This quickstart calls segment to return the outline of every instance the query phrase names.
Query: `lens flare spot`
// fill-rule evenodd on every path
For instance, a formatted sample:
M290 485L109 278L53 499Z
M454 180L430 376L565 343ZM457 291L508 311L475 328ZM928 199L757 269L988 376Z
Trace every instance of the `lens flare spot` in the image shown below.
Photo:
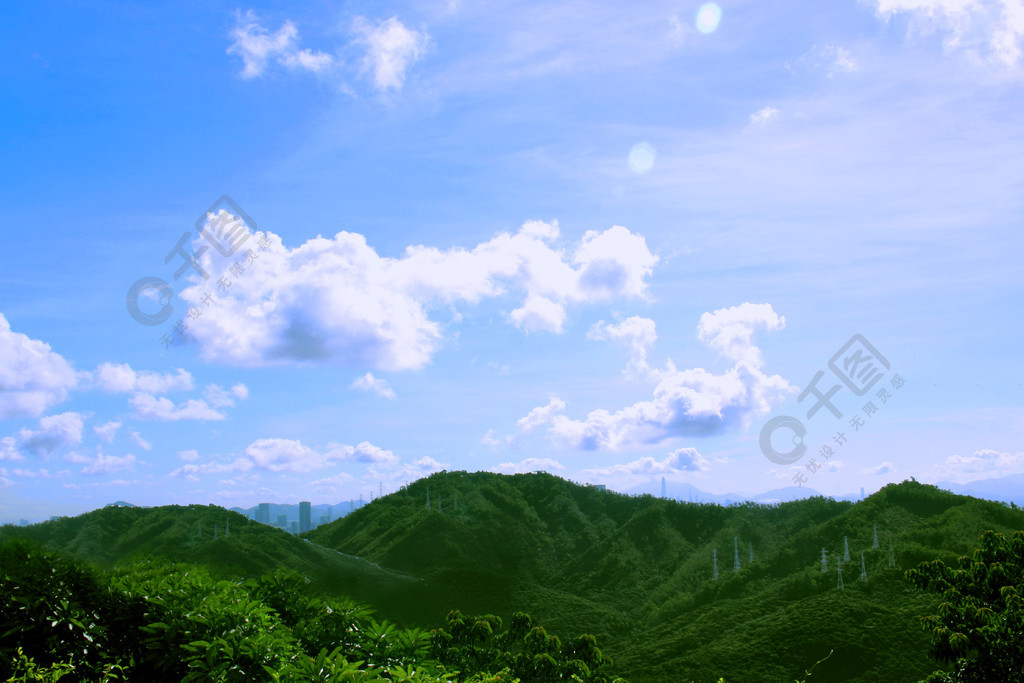
M706 3L698 9L696 17L696 26L698 30L705 34L709 34L717 29L721 19L722 10L716 3Z
M656 152L653 146L646 142L639 142L631 147L628 157L628 165L631 171L638 174L644 174L651 170L656 159Z

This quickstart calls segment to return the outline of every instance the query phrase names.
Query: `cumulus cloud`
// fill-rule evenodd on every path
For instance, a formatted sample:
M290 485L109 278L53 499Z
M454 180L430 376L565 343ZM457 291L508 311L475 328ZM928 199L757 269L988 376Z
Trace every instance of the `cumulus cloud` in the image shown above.
M173 373L160 373L149 371L136 371L127 364L115 364L107 362L100 365L91 375L93 384L104 391L112 393L125 393L140 392L156 394L190 390L194 388L193 378L189 372L180 368Z
M276 438L263 438L255 441L245 448L243 455L231 461L217 461L195 464L199 456L193 451L179 452L179 457L189 463L171 472L169 476L181 476L194 479L199 474L245 472L259 470L274 472L307 472L321 469L341 462L350 462L381 466L394 466L399 460L392 452L365 442L354 446L331 443L325 449L316 449L305 445L299 440Z
M508 462L500 464L491 469L492 472L507 474L512 474L527 473L539 471L551 472L553 470L563 470L566 468L556 460L545 458L527 458L516 463Z
M381 397L394 400L397 396L386 380L374 377L372 373L368 372L366 374L356 379L349 387L354 388L373 393Z
M880 475L889 474L895 472L896 470L895 466L890 461L883 461L883 462L873 467L862 468L859 472L866 474Z
M529 432L539 426L550 423L555 415L562 412L566 408L566 403L557 397L552 397L546 405L537 407L533 409L525 416L517 421L517 425L519 429L525 432Z
M0 313L0 419L10 419L40 416L50 407L65 400L68 391L77 385L77 375L69 363L46 343L12 331L6 318Z
M607 324L601 321L592 326L588 334L590 338L600 340L607 340L626 345L630 352L630 358L625 371L628 376L643 376L650 370L647 361L647 352L657 339L655 321L651 319L637 316L632 316L618 324Z
M357 36L357 42L365 46L365 55L362 61L362 72L370 76L374 85L379 91L400 90L403 86L408 69L424 55L430 44L429 34L408 28L394 16L373 26L365 17L356 17L353 26L353 31Z
M1024 3L1020 0L872 0L878 16L885 20L896 14L910 15L912 28L921 32L940 31L945 34L944 45L949 50L961 49L975 55L1011 66L1016 65L1022 54L1021 45L1024 34Z
M133 409L133 416L137 419L163 421L198 420L202 421L211 420L217 421L224 420L226 416L209 405L204 399L190 399L178 404L165 397L156 397L150 394L138 393L131 398L129 402Z
M748 302L737 306L717 310L712 313L705 313L701 316L697 329L699 339L711 348L730 360L745 362L759 368L763 363L759 349L752 342L753 333L758 330L777 331L785 327L785 319L775 313L770 304L753 304Z
M112 443L116 433L122 425L122 423L118 421L109 421L101 425L94 426L93 430L99 439L107 443Z
M626 463L613 465L608 467L588 469L581 471L581 475L590 480L616 481L620 488L628 488L642 482L652 481L655 477L678 475L709 470L709 462L695 448L680 448L668 454L665 458L660 460L648 456Z
M15 461L24 460L24 456L19 451L15 438L11 437L5 437L0 440L0 461Z
M257 233L267 246L258 257L259 277L238 277L226 292L218 292L218 315L199 319L189 330L204 360L251 366L287 364L342 363L392 371L420 368L428 363L442 340L442 326L428 316L431 306L448 310L459 301L474 305L486 297L523 297L509 320L527 330L561 331L567 304L646 296L646 280L657 260L641 237L618 225L603 232L588 231L576 245L566 250L554 244L559 235L557 223L530 221L513 234L502 233L472 249L409 246L399 258L381 258L358 233L340 232L331 239L317 237L293 249L284 248L278 235ZM193 282L180 296L197 306L208 288L200 275L192 274ZM228 264L205 253L200 263L213 282L227 271Z
M46 457L53 453L81 443L84 423L84 419L81 414L73 412L64 413L45 417L39 419L40 430L21 429L16 437L17 449L38 456Z
M276 31L272 33L262 26L252 10L245 13L236 13L236 25L230 33L233 41L227 52L241 57L244 64L241 76L246 79L258 77L264 73L269 63L273 61L289 69L307 71L319 74L329 69L333 63L333 57L320 51L314 52L308 49L298 49L298 31L292 22L287 21Z
M757 329L778 330L784 325L784 319L776 315L769 304L745 304L704 314L698 326L698 338L736 365L722 374L715 374L701 368L678 370L670 360L664 370L650 372L650 376L657 381L651 400L641 401L613 412L603 409L593 410L583 419L572 419L553 410L541 411L535 410L519 422L535 429L545 417L549 425L548 434L554 442L564 447L586 450L606 449L614 450L627 445L656 444L673 437L716 434L731 428L745 427L752 418L766 414L793 390L780 375L767 376L761 369L763 363L759 349L752 343L752 335Z
M973 480L992 477L999 477L1024 472L1024 452L1012 453L988 449L976 450L972 455L964 456L955 453L936 467L939 476L960 483Z

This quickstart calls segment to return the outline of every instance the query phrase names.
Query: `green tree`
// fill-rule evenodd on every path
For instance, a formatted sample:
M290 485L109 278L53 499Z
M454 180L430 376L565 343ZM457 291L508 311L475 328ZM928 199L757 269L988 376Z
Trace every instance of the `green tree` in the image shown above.
M922 617L922 626L931 633L931 655L941 662L953 663L950 672L936 672L926 680L930 682L971 683L1024 682L1024 532L1018 530L1009 541L1001 534L986 530L981 537L979 547L969 556L960 557L956 567L949 567L939 560L920 564L918 568L907 571L906 576L918 589L939 593L943 600L936 615Z

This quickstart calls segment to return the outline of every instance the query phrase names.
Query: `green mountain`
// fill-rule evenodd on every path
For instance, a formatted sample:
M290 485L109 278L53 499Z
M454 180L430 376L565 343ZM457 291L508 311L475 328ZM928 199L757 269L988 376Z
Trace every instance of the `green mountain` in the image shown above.
M592 632L632 683L687 680L743 682L796 679L819 660L829 657L814 670L814 681L919 680L935 668L927 656L928 635L919 628L919 617L936 611L936 597L912 591L901 572L936 557L949 562L973 548L984 529L1008 532L1024 528L1024 513L999 504L956 495L911 481L888 487L860 503L838 502L820 497L772 506L752 504L723 507L626 496L568 482L547 474L507 475L456 472L435 474L307 535L316 543L421 576L431 605L446 604L472 613L526 611L558 633ZM844 590L838 590L838 566L848 543L852 558L842 563ZM713 580L712 556L717 550L719 579ZM861 550L868 581L859 581ZM828 570L821 572L821 549L826 549ZM741 570L734 572L733 559L738 545ZM880 548L872 548L877 526ZM410 609L408 619L424 617Z
M908 481L887 487L862 502L840 502L820 497L774 505L748 503L726 507L624 495L579 485L545 474L511 475L446 472L432 475L299 538L217 507L110 508L28 527L3 527L0 536L23 536L107 567L147 555L203 565L217 576L258 576L282 567L304 574L326 594L348 596L371 605L379 614L406 626L438 627L453 608L467 615L496 614L509 624L515 612L526 612L560 637L592 632L618 672L634 683L725 680L729 683L799 680L813 666L812 681L919 681L937 667L927 656L929 640L919 618L938 612L938 596L913 590L903 571L938 558L949 564L975 547L984 529L1009 534L1024 527L1024 511ZM860 581L862 552L867 581Z
M238 513L214 506L189 505L146 508L110 506L81 515L23 527L0 526L0 538L27 538L45 548L69 553L106 569L142 558L152 557L205 566L216 576L224 578L239 577L255 578L279 569L290 569L309 579L322 593L350 596L360 601L385 607L392 602L401 602L410 591L417 592L420 581L414 577L380 567L369 561L320 547L274 527L257 523Z

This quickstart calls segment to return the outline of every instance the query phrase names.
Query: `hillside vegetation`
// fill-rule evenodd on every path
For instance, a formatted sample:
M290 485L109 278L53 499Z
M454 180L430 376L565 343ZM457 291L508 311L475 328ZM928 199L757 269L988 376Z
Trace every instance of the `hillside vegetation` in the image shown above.
M203 565L214 578L257 577L286 567L307 578L319 595L354 598L405 628L434 628L451 636L439 662L494 673L514 660L517 647L507 634L522 628L524 611L547 628L532 644L568 661L594 644L575 637L592 633L601 647L601 667L634 683L725 680L729 683L799 680L814 665L811 681L919 681L936 669L921 618L938 612L939 596L915 589L903 571L937 560L951 565L973 549L986 529L1009 534L1024 527L1024 512L995 503L955 495L911 481L889 486L858 504L819 497L775 506L748 504L725 507L628 496L578 485L547 474L511 475L446 472L422 479L300 539L216 507L112 508L24 528L3 527L0 536L20 536L109 568L147 557ZM713 576L712 556L717 551L718 579ZM867 581L860 581L862 550ZM827 570L822 572L822 548L827 552ZM741 568L733 571L736 546ZM848 543L851 561L841 561ZM876 527L880 548L872 547Z

